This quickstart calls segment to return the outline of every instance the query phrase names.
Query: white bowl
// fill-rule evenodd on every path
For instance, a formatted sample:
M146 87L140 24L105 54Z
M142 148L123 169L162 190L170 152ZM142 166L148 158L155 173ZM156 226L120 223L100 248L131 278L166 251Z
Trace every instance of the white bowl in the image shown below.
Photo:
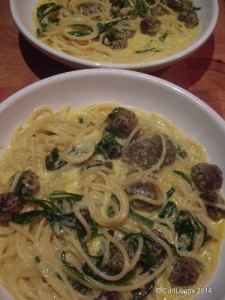
M225 175L225 162L224 158L225 148L225 122L220 116L202 101L186 91L168 82L152 76L133 71L113 69L89 69L69 72L44 79L25 88L16 93L1 103L0 108L0 145L4 147L0 151L1 156L8 144L12 131L18 123L25 123L32 110L41 105L48 105L56 109L68 104L73 107L83 108L92 104L110 101L116 102L121 105L127 105L137 107L147 111L160 113L170 120L177 126L187 134L197 140L205 147L211 161L219 166ZM225 287L224 283L225 271L225 244L223 244L219 266L215 275L207 286L213 290L213 294L202 293L198 295L198 300L220 300L225 299ZM0 289L0 300L10 300L5 295L3 290Z
M97 62L78 58L62 52L55 50L42 42L36 37L33 21L34 7L37 0L10 0L10 5L12 16L18 28L25 38L35 47L52 58L64 64L73 68L85 68L98 67L127 69L147 71L154 71L171 65L185 58L190 55L202 46L208 39L214 30L218 17L218 0L195 0L196 6L201 7L201 9L198 13L200 21L200 31L195 41L186 49L168 57L150 62L142 63L117 64L111 63Z

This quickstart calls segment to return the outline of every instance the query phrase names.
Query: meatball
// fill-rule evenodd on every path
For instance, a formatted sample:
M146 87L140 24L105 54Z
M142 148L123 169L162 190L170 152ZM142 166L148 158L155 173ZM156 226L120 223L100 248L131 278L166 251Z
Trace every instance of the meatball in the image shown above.
M141 168L146 169L150 168L157 163L160 158L162 154L162 141L160 136L159 135L155 135L150 138L146 138L141 140L136 140L134 141L125 149L123 159L124 157L124 160L130 163L134 163L141 167ZM176 157L176 149L173 143L169 138L165 136L166 140L166 155L164 161L162 165L167 165L173 163Z
M217 165L206 163L199 163L195 165L194 165L191 170L191 177L193 181L199 190L203 191L220 189L222 185L223 177L222 171L220 169Z
M181 12L187 10L189 2L189 0L168 0L166 1L168 6L169 7L174 10Z
M151 250L153 255L156 256L164 256L162 255L166 252L165 251L160 244L153 241L151 241L147 240L146 243Z
M109 252L109 258L107 262L102 269L104 271L108 271L116 273L122 272L121 271L123 268L124 260L123 256L121 252L115 245L111 243L110 245Z
M15 186L15 189L14 190L16 194L23 195L33 195L37 193L40 189L40 185L38 179L38 175L32 171L30 170L26 170L26 171L19 173L14 174L11 178L10 177L9 183L11 187Z
M79 12L84 15L88 16L92 14L102 13L100 12L102 12L102 8L100 4L98 3L82 3L79 7Z
M102 39L102 43L106 46L110 47L113 49L123 49L127 47L127 40L132 37L133 37L134 33L134 31L130 30L122 30L120 31L116 29L112 29L112 30L108 32L105 34L104 35Z
M9 222L21 211L23 207L23 203L22 202L14 192L9 192L11 193L1 194L0 197L0 223L5 223Z
M117 136L125 138L128 137L138 124L138 119L135 114L135 113L131 111L121 107L114 109L108 116L107 120L106 120L108 124L106 128L106 130L112 133L115 133Z
M150 198L156 200L159 198L159 190L157 186L152 183L148 182L138 182L127 189L128 194L131 195L136 195L145 197ZM139 199L136 199L131 201L131 207L138 209L143 209L152 210L154 207L154 205Z
M196 27L199 23L199 19L197 14L196 11L192 10L188 10L186 11L185 11L179 14L177 19L181 22L185 24L184 25L188 28L192 28Z
M225 217L225 210L218 208L209 204L206 204L206 208L208 217L213 220L216 221L218 221ZM220 204L224 204L224 209L225 207L225 203L224 199L221 198L219 194L214 191L208 191L201 193L200 197L205 200L207 200L210 202L212 202Z
M203 265L198 261L196 259L183 257L184 258L179 259L177 263L175 265L171 273L170 272L169 280L172 286L180 286L185 287L190 286L196 284L200 274L203 268Z
M159 21L156 17L149 15L143 19L140 23L140 29L141 33L149 35L154 35L158 33L156 32L159 32L161 24L160 19Z

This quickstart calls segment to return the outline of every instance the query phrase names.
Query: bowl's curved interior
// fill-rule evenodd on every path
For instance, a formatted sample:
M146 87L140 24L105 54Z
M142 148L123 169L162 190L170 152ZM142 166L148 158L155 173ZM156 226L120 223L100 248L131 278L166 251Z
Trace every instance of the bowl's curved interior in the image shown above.
M152 76L132 71L113 69L90 69L70 72L54 76L35 83L21 90L4 101L0 105L0 128L4 128L0 133L0 154L2 154L9 142L12 131L18 123L25 123L29 115L33 109L41 105L48 105L56 109L68 104L74 107L82 108L92 104L110 101L111 102L116 102L120 105L125 105L137 107L150 112L156 112L161 114L170 120L177 126L187 134L197 140L205 147L212 162L219 165L225 175L225 162L224 158L225 148L225 122L219 115L203 102L188 92L170 83ZM220 300L225 299L225 287L223 283L225 272L225 244L222 251L218 270L212 280L208 283L208 287L213 288L213 294L209 293L204 293L197 295L199 300L203 300L211 299ZM2 290L0 290L0 299L5 299Z
M195 5L202 8L198 13L200 20L200 31L198 36L194 42L189 47L178 53L155 61L144 63L131 63L127 64L105 63L97 62L74 57L70 55L56 50L41 42L36 36L33 21L34 7L37 0L10 0L10 7L13 19L20 31L30 43L41 51L54 59L71 67L101 67L118 68L138 70L139 69L153 71L170 65L188 56L201 47L208 39L215 27L218 17L218 0L207 0L207 6L204 0L195 0Z

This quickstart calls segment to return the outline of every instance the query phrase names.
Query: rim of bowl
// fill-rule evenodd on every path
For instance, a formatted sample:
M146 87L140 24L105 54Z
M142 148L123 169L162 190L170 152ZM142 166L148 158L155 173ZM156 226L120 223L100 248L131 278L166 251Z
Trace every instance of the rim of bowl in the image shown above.
M13 105L13 103L17 102L20 97L24 95L28 95L31 91L35 91L52 83L59 83L67 80L68 79L74 78L74 80L79 77L91 76L92 77L104 75L104 76L123 77L128 77L134 79L142 79L151 82L157 86L163 86L184 95L190 99L188 100L192 102L196 105L204 110L213 117L213 119L220 123L220 126L223 126L225 132L225 121L215 110L202 100L190 92L179 86L168 81L164 79L159 78L153 75L142 73L138 71L132 70L124 70L113 68L92 68L90 69L74 70L67 72L51 76L35 82L24 87L11 95L4 100L0 104L0 114L9 106Z
M193 94L186 90L170 82L165 80L149 74L145 74L137 71L131 70L124 70L112 68L95 68L91 69L75 70L59 74L37 81L19 90L10 96L0 103L0 115L9 108L11 109L14 103L18 102L22 98L32 92L37 92L41 88L48 86L50 84L56 84L62 82L73 79L80 78L87 76L91 77L100 76L127 77L133 79L148 81L158 87L162 86L165 88L171 89L173 93L177 93L184 96L188 98L187 100L193 104L205 113L212 117L215 124L225 133L225 120L214 110L207 104L202 100ZM218 267L216 272L207 283L207 287L212 281L215 286L215 274L221 274L222 269ZM0 284L0 295L3 294L3 296L8 294ZM221 248L220 258L225 248L225 240L223 240L222 249ZM211 299L209 294L204 296L198 295L202 299ZM171 119L172 123L174 121Z
M60 51L54 49L40 41L24 26L19 17L16 10L16 3L19 0L10 0L10 10L15 23L19 30L30 43L44 53L51 57L55 57L55 59L69 66L73 66L78 65L91 68L108 68L127 69L131 69L135 70L140 69L159 69L162 67L170 65L173 61L177 62L191 54L201 47L208 39L212 33L216 25L218 18L219 13L219 9L218 0L212 0L213 10L213 14L207 29L205 33L195 42L185 49L177 53L167 57L150 62L119 64L121 63L113 63L97 62L76 57Z

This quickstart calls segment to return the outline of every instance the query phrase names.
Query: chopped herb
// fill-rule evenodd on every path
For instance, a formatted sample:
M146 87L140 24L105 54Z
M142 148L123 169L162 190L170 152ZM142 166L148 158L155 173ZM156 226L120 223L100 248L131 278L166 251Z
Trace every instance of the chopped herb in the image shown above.
M159 214L159 217L162 218L169 218L173 216L175 212L176 215L177 211L176 204L173 202L172 201L168 201L164 208L163 209Z
M146 296L151 292L155 285L155 281L154 280L149 283L145 285L143 289L139 289L135 291L134 291L133 295L132 300L140 300L144 298Z
M37 257L36 255L35 260L38 265L41 261L40 257L38 256Z
M115 136L111 134L106 134L98 144L97 144L95 149L96 153L102 154L103 155L105 159L114 159L118 158L122 156L122 145L118 143L115 139Z
M181 177L182 178L191 186L192 190L194 190L194 186L193 186L192 182L186 174L181 171L177 170L175 170L174 169L173 174Z
M152 228L154 224L154 221L151 220L137 213L130 209L129 213L129 217L135 221L140 222L147 226L147 227Z
M49 15L60 10L63 6L61 5L55 4L54 2L50 2L42 5L37 9L37 15L38 21L41 27L42 32L46 32L48 30L47 28L49 24L54 23L59 21L59 19L57 18L46 17Z
M93 32L93 28L90 26L83 24L75 24L72 26L76 29L72 31L66 31L71 35L76 37L85 36L91 34Z
M128 18L124 18L122 19L110 22L104 23L106 24L101 23L97 23L97 27L99 31L99 34L105 33L109 31L111 31L111 29L112 29L114 25L118 24L120 21L125 20Z
M165 31L159 38L159 40L162 44L164 42L167 37L170 33L169 31Z
M83 197L83 196L78 194L70 193L63 191L55 191L49 195L49 199L53 201L61 199L59 200L68 200L68 199L76 202L77 201L81 201Z
M198 220L193 217L190 212L185 210L181 210L175 223L175 230L178 236L178 249L181 250L191 251L193 250L194 242L196 235L202 232L202 228L199 223Z
M166 192L167 199L171 198L174 193L175 193L175 189L176 188L172 187Z
M67 262L65 257L66 253L63 251L61 254L61 260L63 264L65 267L73 277L76 280L80 283L83 284L87 282L83 274L80 272L79 271L74 265L68 262Z
M45 161L46 169L49 171L53 171L61 168L67 164L67 162L60 159L59 151L58 148L53 148L50 153L46 156Z
M34 220L39 216L41 216L43 211L41 210L33 210L35 211L31 211L23 213L22 213L16 216L13 220L14 223L21 224L26 224L30 223Z

